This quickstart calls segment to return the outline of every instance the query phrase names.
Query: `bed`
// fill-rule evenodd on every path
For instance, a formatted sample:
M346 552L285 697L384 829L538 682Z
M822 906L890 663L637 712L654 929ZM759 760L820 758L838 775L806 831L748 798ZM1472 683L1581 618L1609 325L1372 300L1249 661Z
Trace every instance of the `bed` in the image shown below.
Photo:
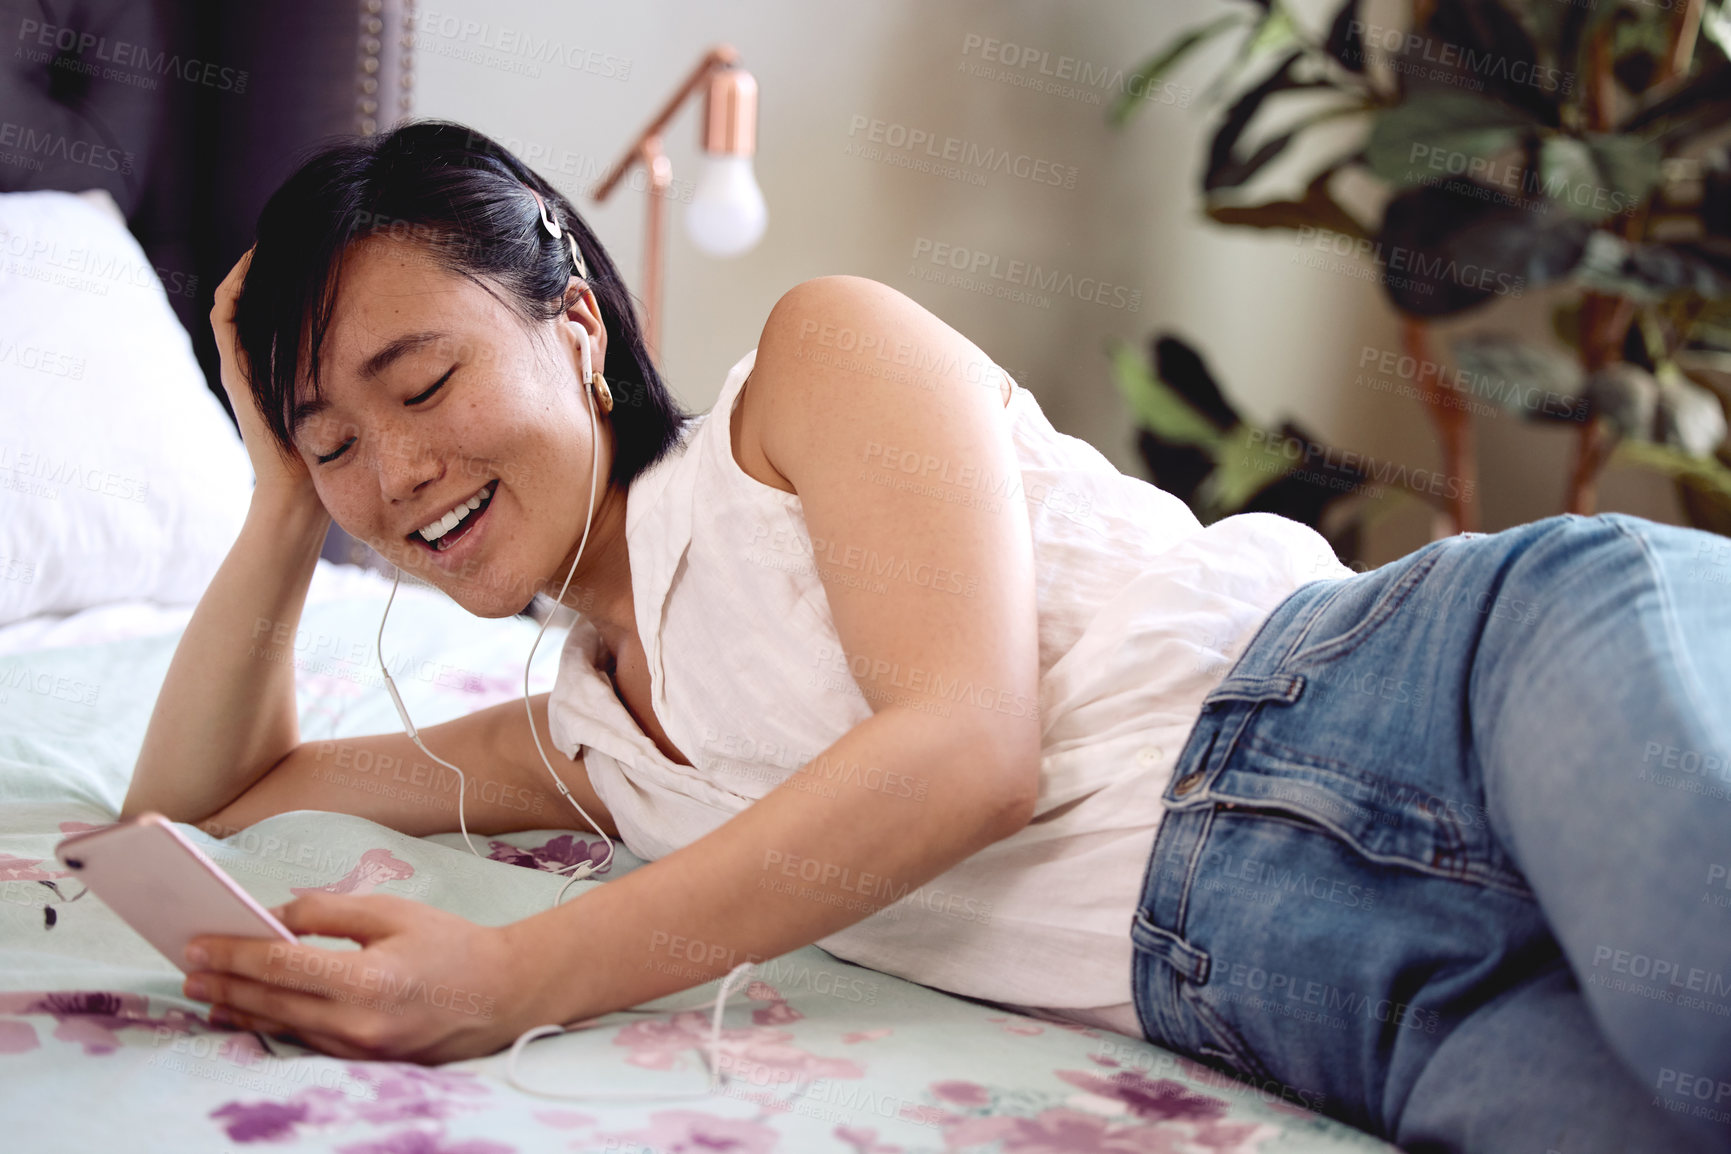
M3 63L9 121L49 141L40 166L0 163L0 530L0 1088L8 1151L291 1149L366 1154L505 1154L516 1150L909 1153L948 1151L1367 1151L1393 1148L1298 1107L1276 1087L1249 1087L1136 1039L1073 1024L1043 1021L848 964L812 946L759 965L726 1004L719 1052L727 1080L711 1094L705 1050L716 981L527 1047L512 1079L503 1054L438 1066L337 1060L274 1038L209 1025L203 1005L180 996L180 973L59 866L52 853L59 838L115 820L159 687L186 620L244 516L251 474L216 387L206 325L211 289L239 253L256 208L307 142L389 112L357 106L355 78L401 74L400 8L370 0L289 5L69 4L18 35L42 47ZM544 910L565 883L553 871L600 855L600 840L565 828L481 838L487 857L471 856L456 833L416 838L350 815L292 811L218 840L187 824L177 827L267 906L310 890L407 896L490 925ZM374 664L373 638L390 583L369 569L321 559L296 631L259 630L256 644L294 666L302 739L320 741L395 730L396 717ZM477 620L436 591L407 583L396 598L385 651L408 708L422 726L516 697L537 625L527 617ZM61 47L67 28L105 43L177 48L204 63L149 90L134 56L129 93L67 82L80 53ZM549 629L532 664L531 692L549 689L564 634ZM608 869L579 887L601 885L643 864L621 845ZM88 164L99 147L125 154L127 174ZM344 770L391 788L383 768L356 764ZM623 1103L582 1094L645 1095Z

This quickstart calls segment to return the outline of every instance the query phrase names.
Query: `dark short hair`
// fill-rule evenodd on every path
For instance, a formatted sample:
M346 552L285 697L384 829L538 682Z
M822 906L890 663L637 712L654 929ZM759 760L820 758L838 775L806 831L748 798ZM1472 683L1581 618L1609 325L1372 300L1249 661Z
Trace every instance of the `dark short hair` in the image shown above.
M281 451L295 456L290 427L297 403L319 397L319 356L332 315L343 256L353 242L381 235L418 244L436 265L475 282L528 323L560 317L569 277L575 272L564 230L575 233L608 338L607 379L616 403L610 414L617 446L609 479L624 486L677 445L687 414L663 383L648 354L628 291L610 258L568 199L500 144L478 131L450 121L417 119L376 137L344 137L313 152L270 198L259 215L254 253L236 304L237 338L251 368L251 390ZM530 188L541 194L563 235L557 240L546 230ZM309 396L297 397L304 353Z

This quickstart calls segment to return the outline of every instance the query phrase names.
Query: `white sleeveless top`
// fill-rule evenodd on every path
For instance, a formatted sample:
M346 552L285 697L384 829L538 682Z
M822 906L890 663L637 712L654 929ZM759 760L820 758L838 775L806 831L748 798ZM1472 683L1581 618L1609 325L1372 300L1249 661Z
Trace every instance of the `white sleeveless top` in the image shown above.
M1042 737L1041 789L1034 821L876 913L816 943L843 959L965 996L1140 1033L1130 1001L1133 914L1162 810L1161 795L1202 704L1273 608L1301 583L1352 575L1314 529L1269 513L1236 514L1204 529L1184 503L1150 483L1121 473L1091 445L1053 429L1032 394L1012 382L1008 407L1022 479L992 495L1027 503L1036 564ZM672 743L696 765L671 762L641 730L596 666L601 645L593 624L580 616L567 638L549 705L551 739L571 758L586 747L588 775L632 853L652 861L695 841L750 805L873 713L850 673L815 566L799 498L749 477L734 460L729 429L733 405L755 361L755 348L731 369L715 406L686 423L683 444L634 480L627 495L626 532L636 622L649 668L653 709Z

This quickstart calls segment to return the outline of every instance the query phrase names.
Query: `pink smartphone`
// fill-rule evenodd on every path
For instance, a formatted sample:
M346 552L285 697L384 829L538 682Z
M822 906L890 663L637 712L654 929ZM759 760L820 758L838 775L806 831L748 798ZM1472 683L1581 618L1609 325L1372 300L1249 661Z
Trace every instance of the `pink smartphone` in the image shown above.
M185 973L191 973L184 961L185 947L192 938L205 934L274 938L296 944L299 940L159 813L149 812L105 828L73 834L56 845L55 856L79 877L102 901Z

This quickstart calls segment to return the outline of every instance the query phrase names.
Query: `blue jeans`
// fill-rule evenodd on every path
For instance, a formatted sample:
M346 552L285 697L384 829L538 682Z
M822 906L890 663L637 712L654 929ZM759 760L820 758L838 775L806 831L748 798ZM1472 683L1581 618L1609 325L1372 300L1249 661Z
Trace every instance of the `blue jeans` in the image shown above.
M1133 926L1135 1009L1146 1037L1414 1150L1509 1154L1731 1151L1731 539L1624 515L1558 516L1494 534L1457 534L1366 574L1305 584L1278 607L1209 698L1176 766Z

